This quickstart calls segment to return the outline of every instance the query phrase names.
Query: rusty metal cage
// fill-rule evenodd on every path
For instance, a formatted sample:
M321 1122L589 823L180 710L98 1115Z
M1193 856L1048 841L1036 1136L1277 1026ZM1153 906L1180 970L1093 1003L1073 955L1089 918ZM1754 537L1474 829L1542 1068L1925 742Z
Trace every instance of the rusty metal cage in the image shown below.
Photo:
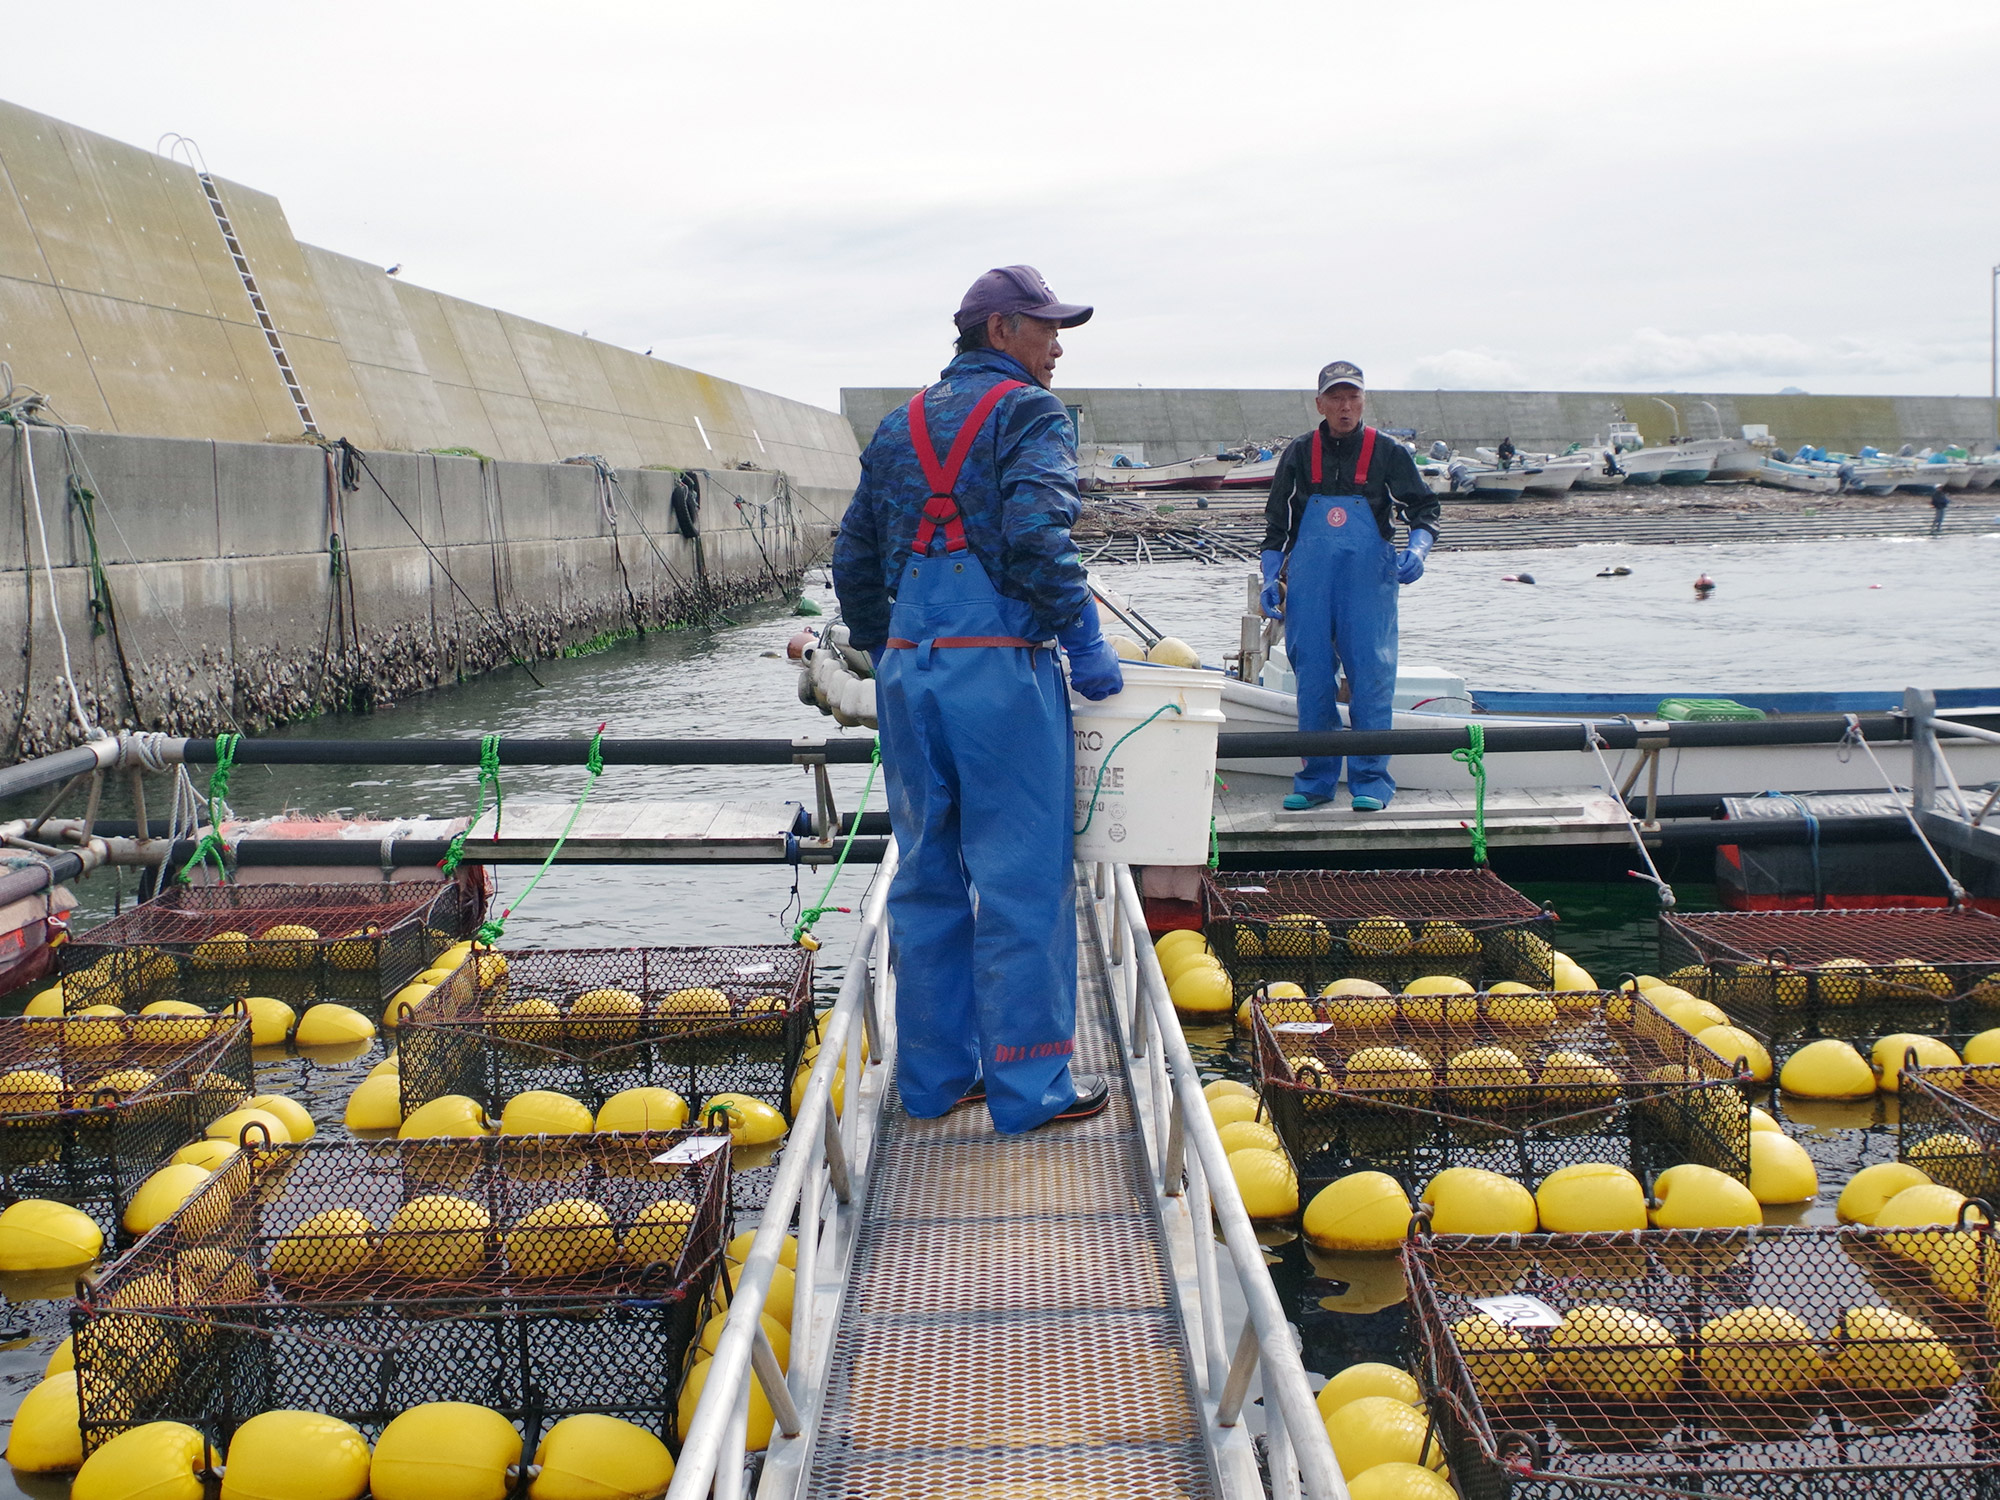
M1903 1067L1899 1081L1898 1159L1922 1170L1934 1180L1969 1196L2000 1202L2000 1064L1960 1064L1944 1066Z
M237 1107L255 1093L248 1022L236 1016L13 1017L0 1020L0 1188L8 1201L45 1197L83 1208L113 1232L129 1193L173 1151L201 1135L206 1123Z
M1482 987L1506 980L1545 990L1552 982L1554 915L1487 871L1475 870L1209 872L1203 881L1203 925L1211 949L1228 968L1239 1003L1267 982L1290 981L1315 991L1332 980L1361 977L1394 989L1428 974L1456 977Z
M1478 1166L1531 1182L1562 1166L1588 1161L1626 1162L1642 1179L1670 1165L1697 1161L1747 1181L1750 1119L1743 1078L1644 999L1614 992L1343 995L1305 1000L1253 1000L1253 1034L1261 1098L1307 1190L1364 1167L1389 1173L1413 1191L1446 1166Z
M225 885L174 889L76 937L59 949L66 1011L110 1002L130 1011L157 1000L181 1000L215 1011L247 995L268 995L301 1010L318 1001L338 1001L379 1019L383 1002L468 931L479 910L457 883L410 882L339 885Z
M97 1283L83 1290L72 1312L83 1428L90 1446L136 1422L164 1419L198 1425L221 1444L239 1423L265 1409L296 1408L337 1415L375 1433L398 1412L425 1401L458 1400L489 1406L523 1425L531 1451L544 1424L583 1410L618 1415L669 1436L681 1367L718 1269L728 1233L729 1138L681 1130L649 1134L252 1146L223 1168L173 1218L145 1237Z
M1694 913L1663 914L1658 925L1661 962L1668 982L1723 1008L1733 1022L1771 1044L1795 1038L1871 1039L1901 1031L1964 1037L1985 1028L2000 1012L2000 918L1976 910L1880 909L1876 910Z
M1987 1228L1787 1228L1504 1237L1420 1236L1405 1244L1413 1366L1428 1389L1441 1447L1466 1500L1613 1500L1622 1496L1713 1496L1739 1500L1816 1500L1830 1496L1966 1500L2000 1493L2000 1434L1986 1390L2000 1345L1984 1312L1995 1249Z

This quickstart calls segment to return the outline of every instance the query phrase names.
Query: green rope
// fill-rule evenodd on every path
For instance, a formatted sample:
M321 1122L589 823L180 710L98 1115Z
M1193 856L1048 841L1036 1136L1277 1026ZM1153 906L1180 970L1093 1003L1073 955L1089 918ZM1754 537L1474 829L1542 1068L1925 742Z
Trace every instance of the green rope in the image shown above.
M505 922L533 891L558 856L603 771L602 744L606 725L602 723L591 739L586 762L589 778L562 831L534 875L512 905L504 909L499 917L482 923L476 934L476 941L483 946L495 946L503 934Z
M481 738L478 778L478 807L468 826L453 837L439 868L446 877L452 876L462 862L465 842L469 834L483 818L488 787L492 789L496 819L495 837L499 837L502 802L498 757L500 738L499 734L487 734Z
M1207 865L1210 870L1219 869L1219 841L1216 816L1212 812L1210 822L1210 847ZM1214 774L1213 779L1218 790L1227 791L1227 786L1218 774Z
M811 930L824 913L845 909L828 903L828 899L846 863L860 825L861 817L868 804L881 760L881 749L879 738L871 755L870 769L859 804L839 856L816 904L803 911L791 934L791 942L815 949L818 945L816 939L811 939Z
M1487 774L1483 763L1484 749L1483 726L1475 723L1467 725L1469 745L1452 751L1451 758L1467 767L1473 779L1475 791L1475 819L1471 829L1472 856L1476 865L1483 867L1488 863L1485 821L1485 805Z
M231 733L218 735L215 741L216 767L210 778L208 790L209 802L208 830L203 834L195 850L176 878L178 884L187 884L195 866L212 859L221 883L227 883L226 848L220 836L223 817L222 805L227 796L234 757L243 736Z
M342 543L339 534L336 532L329 535L328 549L330 556L330 576L335 579L341 578L346 571L343 561Z
M1100 765L1083 823L1072 831L1079 837L1088 829L1092 821L1104 778L1113 758L1125 742L1149 725L1163 713L1170 710L1178 714L1185 712L1179 704L1168 703L1161 706L1113 743Z

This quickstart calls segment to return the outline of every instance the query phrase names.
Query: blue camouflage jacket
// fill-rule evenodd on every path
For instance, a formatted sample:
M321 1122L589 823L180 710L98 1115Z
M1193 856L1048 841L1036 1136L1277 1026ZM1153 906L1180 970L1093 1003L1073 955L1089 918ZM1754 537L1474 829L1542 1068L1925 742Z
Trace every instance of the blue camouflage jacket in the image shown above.
M1077 620L1089 596L1087 574L1069 532L1081 509L1076 487L1076 458L1070 416L1059 398L1038 385L1018 361L996 351L980 350L956 356L926 393L926 421L941 463L977 398L1001 379L1026 382L1001 400L967 457L955 489L969 547L1001 594L1028 604L1039 640L1053 637ZM833 582L851 642L858 650L880 646L888 638L893 585L909 555L930 488L911 442L906 407L898 406L883 419L862 456L860 484L843 518L833 556Z

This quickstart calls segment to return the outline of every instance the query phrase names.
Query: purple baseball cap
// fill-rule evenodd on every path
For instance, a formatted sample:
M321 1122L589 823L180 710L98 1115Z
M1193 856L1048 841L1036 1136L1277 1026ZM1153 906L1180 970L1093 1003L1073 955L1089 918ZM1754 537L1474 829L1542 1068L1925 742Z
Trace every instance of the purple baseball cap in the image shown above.
M1060 303L1037 269L1026 264L992 269L980 276L969 288L954 318L960 331L984 322L990 314L1024 314L1057 323L1060 328L1071 328L1090 320L1094 310L1091 306Z

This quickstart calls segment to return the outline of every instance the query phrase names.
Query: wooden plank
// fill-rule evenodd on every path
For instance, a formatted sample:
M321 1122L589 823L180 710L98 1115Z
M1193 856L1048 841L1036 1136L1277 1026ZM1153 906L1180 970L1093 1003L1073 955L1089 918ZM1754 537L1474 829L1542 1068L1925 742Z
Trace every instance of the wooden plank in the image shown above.
M799 805L794 803L768 801L724 804L714 823L704 835L705 841L712 843L747 840L784 839L795 823Z

